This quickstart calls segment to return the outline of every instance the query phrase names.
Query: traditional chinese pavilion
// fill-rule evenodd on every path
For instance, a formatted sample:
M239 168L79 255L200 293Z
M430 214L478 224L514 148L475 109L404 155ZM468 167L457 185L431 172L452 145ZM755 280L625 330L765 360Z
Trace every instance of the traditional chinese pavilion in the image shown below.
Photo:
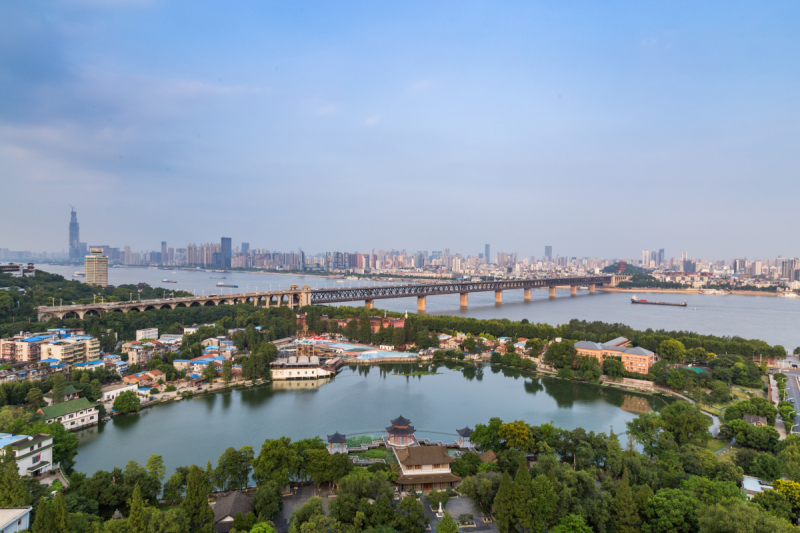
M346 439L346 435L341 434L337 431L332 435L327 435L328 445L328 449L329 453L347 453Z
M410 425L411 421L405 418L402 415L391 421L391 426L386 428L388 435L388 445L395 447L405 447L418 444L414 435L415 431L414 427Z
M470 438L472 431L468 426L462 429L457 429L456 431L458 435L458 440L457 440L459 447L464 448L468 447L470 444Z

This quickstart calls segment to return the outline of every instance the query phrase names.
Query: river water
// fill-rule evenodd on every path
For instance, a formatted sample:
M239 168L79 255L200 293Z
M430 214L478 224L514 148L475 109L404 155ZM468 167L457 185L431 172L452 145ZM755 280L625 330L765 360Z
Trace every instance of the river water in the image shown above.
M589 296L588 291L579 291L578 296L571 297L568 290L558 290L556 299L550 299L548 289L532 290L531 302L524 302L522 290L504 291L502 304L495 304L493 292L469 293L469 307L461 309L458 294L427 297L427 314L446 314L484 319L499 318L518 320L525 318L532 322L556 325L575 319L625 324L638 329L672 330L761 339L771 344L779 344L791 351L800 344L800 298L786 298L763 296L676 294L640 295L641 298L671 302L688 301L688 307L631 305L631 293L605 293L601 291ZM264 274L252 272L214 273L178 270L162 270L128 267L109 269L109 283L116 285L143 282L156 286L185 290L197 293L214 294L243 292L248 290L285 289L293 284L324 288L380 284L376 282L343 280L341 284L325 277ZM376 300L376 307L399 312L416 312L416 298ZM69 277L81 267L40 264L37 268ZM238 285L238 288L216 288L217 282ZM177 281L174 285L161 282L166 278ZM225 280L211 279L225 275ZM363 305L362 301L351 305Z
M448 365L432 367L407 364L343 367L335 377L326 381L281 382L252 389L238 390L195 398L145 409L139 414L116 417L112 421L77 432L80 442L76 469L89 474L99 469L109 470L132 459L142 464L154 453L162 455L169 474L176 466L191 464L204 466L209 458L213 464L226 447L253 446L257 454L264 439L286 436L297 439L328 435L338 431L345 434L368 433L376 436L399 414L411 419L418 436L453 442L457 428L485 423L494 415L506 421L521 420L537 425L552 421L558 426L606 432L613 426L615 433L625 433L625 423L642 412L661 409L667 403L659 397L545 377L535 378L516 370L483 365L477 369L471 365L460 371ZM409 376L398 375L422 369L434 369L438 375Z

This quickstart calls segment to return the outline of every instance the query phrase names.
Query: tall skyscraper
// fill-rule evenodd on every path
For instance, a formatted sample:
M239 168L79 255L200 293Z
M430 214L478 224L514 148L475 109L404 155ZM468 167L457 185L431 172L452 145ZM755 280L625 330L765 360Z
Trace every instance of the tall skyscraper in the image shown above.
M487 264L491 262L490 255L490 246L489 244L485 244L485 251L484 255L485 261Z
M80 253L79 230L79 224L77 220L77 214L73 207L71 213L71 218L69 226L69 256L70 260L79 260L81 256Z
M648 267L649 265L650 256L650 252L646 250L642 251L642 259L641 263L642 267Z
M168 256L167 249L167 245L166 241L162 241L161 244L161 251L160 262L162 263L166 263L167 261Z
M544 254L547 259L548 263L552 261L552 246L545 246L545 252Z
M663 264L665 259L665 251L662 247L662 249L659 249L658 254L657 262L657 266Z
M221 237L221 253L220 258L222 268L231 268L232 248L232 239L228 237Z
M90 249L90 255L85 256L85 283L104 287L108 286L108 257L103 254L103 248L93 248Z
M241 253L246 254L249 252L250 248L249 243L243 242L241 246Z

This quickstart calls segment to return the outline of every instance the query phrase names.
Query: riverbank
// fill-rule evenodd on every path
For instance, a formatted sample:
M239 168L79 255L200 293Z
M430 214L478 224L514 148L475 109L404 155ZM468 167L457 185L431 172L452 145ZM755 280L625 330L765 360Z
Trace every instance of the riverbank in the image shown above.
M630 288L608 287L598 287L597 291L621 293L662 293L685 294L690 295L699 294L704 295L703 289L670 289L648 288ZM777 297L781 296L783 293L763 291L730 290L722 294L708 294L709 296L722 295L764 296Z

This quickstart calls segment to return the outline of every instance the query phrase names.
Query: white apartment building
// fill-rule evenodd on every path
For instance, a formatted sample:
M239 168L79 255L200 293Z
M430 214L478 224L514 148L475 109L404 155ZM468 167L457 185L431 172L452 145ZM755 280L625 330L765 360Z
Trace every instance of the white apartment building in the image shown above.
M6 446L11 446L18 466L20 476L35 476L55 468L52 455L53 443L53 436L48 434L38 434L33 436L4 434L0 433L0 455L4 455Z

